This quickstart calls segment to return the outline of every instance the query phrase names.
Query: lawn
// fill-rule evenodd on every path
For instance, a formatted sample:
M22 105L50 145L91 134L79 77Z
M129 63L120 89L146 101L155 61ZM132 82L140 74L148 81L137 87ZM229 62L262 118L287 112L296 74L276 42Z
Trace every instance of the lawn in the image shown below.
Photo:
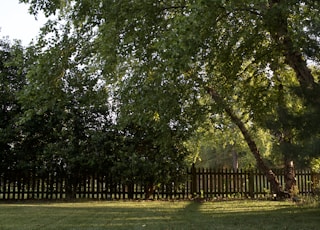
M306 229L310 230L315 229L320 229L320 207L302 207L291 202L259 201L243 200L239 201L207 202L203 203L180 201L171 202L167 201L118 201L91 202L59 203L55 202L47 203L30 202L20 203L0 203L0 229L21 229L25 230L30 229L57 229L61 230L66 229L149 229L155 230L160 229L166 230L175 229L202 229L220 229L227 230L244 229L248 230L253 229L268 229L277 230L281 229L300 230Z

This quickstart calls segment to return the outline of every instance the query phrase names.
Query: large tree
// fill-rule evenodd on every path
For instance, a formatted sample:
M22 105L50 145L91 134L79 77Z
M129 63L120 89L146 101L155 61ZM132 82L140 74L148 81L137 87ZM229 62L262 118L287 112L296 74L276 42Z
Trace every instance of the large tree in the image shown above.
M187 133L199 125L203 113L212 114L223 112L237 125L255 158L258 166L267 176L274 192L281 193L281 186L275 175L263 160L252 131L256 125L268 128L273 117L277 125L272 125L273 132L284 137L282 143L291 144L292 137L318 142L319 129L309 125L316 123L319 105L319 92L318 76L314 75L307 64L308 59L316 65L319 61L319 3L315 1L278 0L204 1L179 0L175 1L109 1L93 0L63 1L23 0L20 2L31 3L30 11L36 14L38 10L44 10L47 15L58 13L63 22L71 23L74 33L93 32L92 37L87 42L98 49L94 50L100 58L102 71L107 83L114 86L114 100L121 108L121 117L130 117L130 122L145 123L156 119L159 133L169 127ZM283 97L283 89L287 94L295 95L301 110L292 110ZM293 69L295 80L284 73L289 69ZM306 129L313 127L311 137L304 136ZM303 121L299 124L295 123L296 119ZM213 100L198 100L207 97ZM287 119L290 125L282 124ZM269 122L263 122L266 116Z
M26 83L26 65L24 55L25 52L20 43L16 42L12 43L6 39L2 39L0 42L0 155L1 159L0 164L0 171L3 172L19 166L16 158L22 157L18 155L17 146L20 140L20 131L17 122L22 112L21 105L18 101L18 94L22 89Z

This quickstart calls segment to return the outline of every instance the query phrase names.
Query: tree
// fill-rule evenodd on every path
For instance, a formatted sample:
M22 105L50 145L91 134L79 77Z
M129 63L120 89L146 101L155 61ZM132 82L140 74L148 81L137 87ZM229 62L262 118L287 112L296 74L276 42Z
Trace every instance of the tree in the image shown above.
M0 114L0 153L1 157L0 168L1 172L7 171L17 166L17 145L20 140L20 130L16 123L21 113L21 105L18 101L18 94L22 89L26 83L26 65L24 57L24 50L19 42L14 42L12 45L9 40L3 39L0 42L0 103L1 107Z
M77 175L78 171L88 167L85 163L92 154L88 149L91 135L86 133L99 126L89 127L90 122L105 122L116 119L117 126L101 129L99 133L108 132L115 136L117 149L108 153L109 165L105 164L106 170L113 171L120 175L119 170L122 168L120 180L133 182L139 180L152 187L152 184L168 183L179 180L179 175L184 173L177 169L183 168L185 152L181 142L191 131L192 116L182 116L179 104L183 104L183 111L186 115L192 106L198 106L195 99L189 101L189 96L185 99L187 93L182 94L177 90L174 95L167 94L160 89L175 91L175 82L161 82L161 80L155 84L149 78L145 79L145 86L141 88L132 87L135 78L126 78L111 85L112 79L106 83L102 76L109 73L103 68L106 61L96 54L101 47L96 39L95 31L88 27L76 28L68 22L61 24L49 21L43 29L44 33L37 44L29 48L35 54L32 58L34 64L28 74L29 83L21 94L20 99L25 106L25 112L22 123L26 126L32 126L38 117L42 123L40 130L34 130L25 140L37 138L37 143L43 143L36 155L41 157L47 170L49 162L54 171L66 170L71 174ZM115 105L116 109L110 114L111 109L107 108L99 117L90 118L91 109L104 105ZM141 95L155 95L154 87L158 84L162 85L157 94L162 95L163 99L159 100L157 95L146 102ZM173 112L169 114L166 110L167 103L171 104ZM98 87L99 91L108 90L105 94L93 89ZM119 90L128 92L128 94L118 94ZM190 84L181 79L180 80L184 85ZM147 116L139 116L142 110ZM136 175L141 175L135 180ZM72 17L66 13L66 17ZM59 30L55 26L60 26ZM85 153L89 154L83 157Z
M121 104L135 122L149 120L158 113L163 128L167 124L182 124L182 130L191 131L201 124L201 114L205 112L214 114L223 112L227 114L241 132L256 160L258 166L267 176L275 193L282 193L281 186L275 175L265 163L251 131L253 127L263 124L264 114L273 115L281 123L284 117L293 120L298 118L306 120L302 126L292 123L294 127L286 130L293 134L292 130L296 130L296 138L311 141L308 137L299 137L298 133L304 134L311 120L316 121L319 102L318 78L311 72L306 59L319 63L319 44L318 39L319 3L307 0L303 1L284 0L250 1L246 0L236 1L161 1L156 3L141 1L123 1L119 2L109 1L55 1L50 4L45 1L33 1L23 0L31 4L31 11L44 10L48 15L59 11L66 21L71 22L77 32L82 33L82 27L97 33L88 42L100 48L96 52L102 61L104 76L109 84L115 85L117 98L132 98L133 104L128 100ZM274 107L284 107L279 100L279 86L285 86L289 94L298 96L303 109L299 116L291 116L287 113L277 114ZM281 74L289 68L293 70L296 82L290 89L287 83L292 81ZM312 131L313 143L318 142L319 130L315 127ZM208 96L214 101L206 100L207 104L200 103L198 98L208 98ZM155 102L162 100L161 107L155 107ZM180 114L179 119L161 119L165 117L176 117ZM157 93L157 89L165 90L165 95ZM143 92L145 85L151 93ZM170 98L177 102L172 106ZM123 86L123 80L127 85Z
M112 120L108 100L108 92L100 73L95 55L90 55L92 48L86 40L90 38L91 34L77 38L71 32L70 25L61 25L61 30L51 36L41 37L38 43L29 47L30 57L30 65L28 73L28 82L19 95L19 99L23 107L24 113L20 120L21 126L25 128L24 144L36 137L35 143L42 143L37 156L43 159L41 165L48 167L57 167L70 174L78 172L83 168L102 168L98 164L104 161L107 147L112 141L108 135L112 132ZM54 22L49 21L44 30L53 26ZM83 53L78 52L80 46Z

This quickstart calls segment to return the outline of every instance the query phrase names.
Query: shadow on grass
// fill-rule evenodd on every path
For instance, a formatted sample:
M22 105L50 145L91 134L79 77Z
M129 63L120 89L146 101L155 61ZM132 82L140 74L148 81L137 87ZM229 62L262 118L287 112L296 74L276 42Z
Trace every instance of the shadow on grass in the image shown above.
M315 229L319 229L320 221L320 208L291 207L284 206L266 207L269 203L248 203L244 204L240 202L212 202L208 203L188 202L114 202L108 203L100 202L102 203L83 205L80 203L70 204L66 203L58 204L12 204L6 205L0 204L0 229L116 229L182 229L221 229L225 230L232 229L267 229L288 229L292 230Z

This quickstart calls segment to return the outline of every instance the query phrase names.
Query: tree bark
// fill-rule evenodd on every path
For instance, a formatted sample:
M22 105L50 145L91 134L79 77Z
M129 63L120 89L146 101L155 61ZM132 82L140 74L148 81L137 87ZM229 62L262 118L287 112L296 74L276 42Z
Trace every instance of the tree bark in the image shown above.
M295 192L296 181L294 165L293 161L286 160L285 171L285 191L287 191L291 196L295 195L296 190Z
M217 92L211 87L207 87L207 91L213 100L217 102L218 104L222 105L226 113L231 119L233 123L237 125L241 132L251 152L254 156L258 167L266 176L271 185L272 192L278 195L279 196L283 196L283 193L281 185L277 177L273 171L265 164L263 160L256 144L249 131L245 126L245 125L242 121L229 106L225 103Z
M276 129L276 136L277 136L280 148L284 157L285 173L284 171L285 185L285 190L291 197L294 193L296 182L293 161L291 160L292 150L286 146L292 146L293 135L294 131L292 127L288 123L288 116L289 112L286 106L285 97L284 98L285 92L284 94L282 83L279 87L278 102L278 106L277 111L278 115L278 119L281 125L281 126Z
M233 170L236 171L238 170L239 163L238 162L238 154L236 150L235 151L234 147L232 147L233 164Z

